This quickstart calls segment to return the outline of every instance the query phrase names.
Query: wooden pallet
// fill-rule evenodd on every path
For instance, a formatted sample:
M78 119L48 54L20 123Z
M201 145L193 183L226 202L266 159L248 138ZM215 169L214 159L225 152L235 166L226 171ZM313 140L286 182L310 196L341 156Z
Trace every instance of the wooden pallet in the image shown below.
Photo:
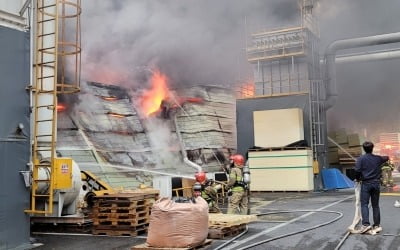
M125 193L117 193L119 194L114 194L99 196L95 197L92 212L93 229L91 234L115 236L135 236L139 233L146 232L149 224L151 207L158 196L157 194Z
M166 247L168 248L156 247L152 247L150 246L146 243L138 245L132 247L131 250L186 250L201 249L211 245L212 241L213 240L207 239L201 244L196 246L190 247L178 248L174 248Z
M107 216L108 217L114 217L114 215L119 214L131 215L142 214L146 214L150 212L150 206L140 206L138 207L95 207L94 206L92 215L95 217L95 216L99 216L103 217Z
M136 228L122 230L122 229L101 229L96 228L92 230L92 234L94 235L98 235L117 236L135 236L147 233L148 229L147 227L139 227L141 228L134 227Z
M257 220L257 216L255 215L247 215L227 214L219 214L215 213L217 214L209 214L209 227L215 226L226 227L244 224Z
M93 225L96 226L137 226L143 224L149 223L149 217L144 217L146 218L134 219L125 219L107 220L98 220L94 219L93 221Z
M246 229L246 224L240 224L242 225L226 226L221 227L215 226L213 226L209 227L208 234L208 238L211 239L224 239L224 238L238 235Z

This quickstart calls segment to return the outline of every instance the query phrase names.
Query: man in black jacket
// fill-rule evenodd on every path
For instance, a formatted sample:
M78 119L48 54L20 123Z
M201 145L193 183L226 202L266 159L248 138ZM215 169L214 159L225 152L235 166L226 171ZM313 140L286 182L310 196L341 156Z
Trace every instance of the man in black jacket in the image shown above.
M369 199L371 202L373 213L373 219L374 223L372 229L377 233L383 230L380 224L380 210L379 206L380 186L381 169L380 166L385 162L389 160L388 156L381 156L372 154L374 143L367 141L362 144L364 150L366 154L363 155L357 159L355 168L356 176L356 181L362 181L361 188L361 206L362 222L361 233L364 233L371 229L371 226L369 220Z

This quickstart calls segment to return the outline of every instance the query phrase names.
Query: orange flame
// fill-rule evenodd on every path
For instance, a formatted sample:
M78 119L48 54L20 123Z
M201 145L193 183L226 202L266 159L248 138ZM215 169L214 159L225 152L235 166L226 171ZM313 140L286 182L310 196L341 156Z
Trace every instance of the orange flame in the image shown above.
M115 117L120 118L122 118L127 117L125 115L112 112L108 112L109 115Z
M101 96L102 99L108 101L116 101L117 99L117 97L113 96Z
M65 111L67 107L63 104L59 103L58 103L56 107L57 112L60 112Z
M253 97L255 92L255 87L254 83L246 83L248 84L244 84L241 88L241 91L242 97Z
M167 84L167 76L158 71L157 71L153 73L151 80L151 89L146 91L142 97L141 102L141 106L143 110L143 111L146 115L147 116L156 111L159 110L162 100L166 99L168 96L168 92L169 92Z

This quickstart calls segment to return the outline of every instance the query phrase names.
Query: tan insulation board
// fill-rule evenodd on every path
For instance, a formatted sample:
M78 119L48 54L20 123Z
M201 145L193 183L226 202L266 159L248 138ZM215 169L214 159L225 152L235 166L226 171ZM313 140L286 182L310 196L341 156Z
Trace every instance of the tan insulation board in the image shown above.
M303 117L302 110L297 108L291 109L285 109L271 110L255 111L253 112L254 122L254 136L255 146L264 147L281 147L287 145L296 141L304 139L304 134Z
M280 151L265 151L249 152L249 164L251 176L251 183L250 187L251 191L308 191L313 190L314 186L313 181L312 154L312 150L284 150Z

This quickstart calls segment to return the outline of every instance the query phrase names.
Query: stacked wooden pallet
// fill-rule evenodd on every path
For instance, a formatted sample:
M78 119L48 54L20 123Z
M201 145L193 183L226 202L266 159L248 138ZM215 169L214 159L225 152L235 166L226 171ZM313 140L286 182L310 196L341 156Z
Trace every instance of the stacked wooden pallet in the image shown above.
M335 141L338 145L329 141L328 146L329 146L328 155L328 160L329 164L336 165L340 165L346 167L350 167L355 165L355 159L362 154L362 149L361 145L363 141L363 137L358 134L353 133L348 135L345 129L340 129L327 135Z
M158 196L158 194L152 193L154 194L126 193L117 193L119 194L106 195L95 197L95 201L93 209L93 228L92 233L98 235L121 236L134 236L147 232L149 221L151 208Z
M339 164L342 165L355 165L355 159L360 156L361 156L362 152L362 150L361 146L357 146L359 147L344 148L344 150L340 149L338 150L338 154Z
M227 237L235 236L239 234L245 230L248 223L257 220L256 215L245 215L223 214L209 214L209 227L208 238L213 239L223 239Z

